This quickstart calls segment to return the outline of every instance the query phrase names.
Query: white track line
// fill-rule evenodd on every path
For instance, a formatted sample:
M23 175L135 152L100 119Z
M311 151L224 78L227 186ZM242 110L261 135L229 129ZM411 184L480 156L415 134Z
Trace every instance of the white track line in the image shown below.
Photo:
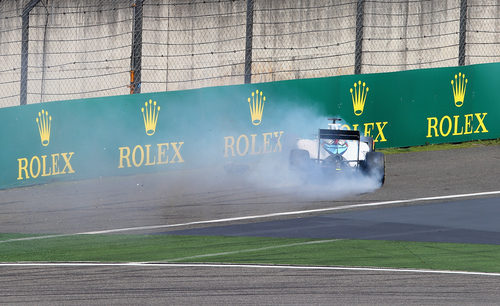
M194 267L217 268L231 268L268 269L310 270L351 271L370 272L388 272L411 273L436 274L461 275L483 276L500 277L500 273L478 272L462 271L440 270L416 269L412 269L378 268L374 267L370 268L366 267L340 267L318 266L302 266L280 265L267 265L245 264L193 264L146 262L105 263L93 262L64 262L60 263L46 262L36 263L32 261L27 263L0 263L0 267L152 267L175 268L180 268L185 267L190 268Z
M407 203L429 201L452 199L492 195L500 195L500 191L489 191L491 192L486 192L463 194L418 198L403 200L384 201L380 202L354 204L325 208L308 210L274 213L259 215L248 216L228 218L190 222L175 224L170 224L146 226L114 229L95 231L67 234L52 235L29 237L4 240L0 241L0 244L10 242L32 240L54 238L81 235L86 235L105 234L121 232L151 230L181 227L185 226L211 224L249 220L298 215L312 213L347 210L347 209L373 207Z
M215 253L204 254L191 256L179 258L164 260L167 262L173 262L185 260L202 258L218 256L230 255L244 253L261 251L287 247L300 246L314 244L320 244L324 243L335 242L343 240L344 239L328 239L330 240L309 241L289 244L277 245L265 247L250 249L246 249L234 251L231 251Z

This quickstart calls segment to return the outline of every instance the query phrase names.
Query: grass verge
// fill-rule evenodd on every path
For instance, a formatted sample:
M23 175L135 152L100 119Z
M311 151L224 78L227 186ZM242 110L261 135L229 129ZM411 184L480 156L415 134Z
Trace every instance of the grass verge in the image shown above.
M14 235L0 235L0 262L39 261L79 261L124 262L134 261L199 262L305 265L338 266L383 267L488 272L500 272L500 245L441 243L394 241L348 240L322 241L311 239L292 239L244 237L193 236L149 235L84 235L46 239L13 241L4 241L8 239L15 239Z
M496 145L500 145L500 137L499 139L489 140L480 140L458 143L436 144L431 144L427 145L410 147L400 148L392 148L382 149L376 150L387 154L393 154L415 152L434 151L456 149L477 147L486 146Z

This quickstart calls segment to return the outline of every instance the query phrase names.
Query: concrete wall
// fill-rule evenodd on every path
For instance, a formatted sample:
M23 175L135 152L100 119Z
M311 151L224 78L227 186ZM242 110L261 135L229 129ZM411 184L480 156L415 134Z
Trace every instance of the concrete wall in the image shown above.
M255 75L252 80L258 82L263 82L279 80L317 77L348 74L354 74L354 55L356 31L356 1L327 1L311 0L289 1L256 1L255 6L253 52L253 64L252 71Z
M467 40L466 51L466 64L472 64L496 62L500 62L500 4L498 0L468 0Z
M458 65L458 55L460 8L460 1L454 0L444 0L442 1L414 1L396 2L390 5L385 2L367 1L365 7L363 51L363 73L370 73L434 67L453 66Z
M133 22L133 0L42 0L31 12L30 22L28 103L125 94L129 93L129 77ZM151 0L144 3L142 62L142 93L244 83L246 19L246 0ZM353 74L356 27L356 0L283 0L277 1L255 0L254 9L252 82L263 82L279 80ZM458 51L460 0L384 1L366 0L363 19L364 27L362 73L383 72L432 67L453 66L458 65ZM0 1L0 88L0 107L19 105L21 46L21 21L22 9L28 0ZM500 7L495 0L468 0L466 64L500 61Z
M29 51L28 88L27 103L34 103L75 98L116 95L128 93L132 20L132 10L128 1L102 1L98 0L76 1L42 1L31 11L29 29ZM0 35L1 54L14 54L7 58L7 66L17 68L0 77L0 87L8 78L18 82L14 86L4 85L0 99L0 106L19 105L19 91L21 48L21 18L23 6L21 1L1 1L1 14L18 15L9 18L10 24L5 27L14 30ZM17 43L9 44L6 50L1 42L4 38L8 40L15 40ZM18 95L11 99L2 99L3 96Z
M0 107L19 105L20 76L21 58L21 18L23 3L19 1L0 1L0 64Z
M246 20L246 1L170 1L164 0L144 3L143 48L143 91L149 92L234 84L239 84L243 82L244 70Z

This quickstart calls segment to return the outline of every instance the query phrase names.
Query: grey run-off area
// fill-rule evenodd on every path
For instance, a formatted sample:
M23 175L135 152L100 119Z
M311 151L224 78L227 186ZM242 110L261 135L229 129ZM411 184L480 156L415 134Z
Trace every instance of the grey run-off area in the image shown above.
M284 186L280 187L256 185L254 181L217 176L218 171L211 169L182 175L178 173L156 174L96 179L76 182L59 183L0 191L0 233L52 233L63 234L167 224L177 224L209 220L334 207L351 204L399 200L427 197L493 191L500 189L498 177L500 173L500 146L488 146L465 149L387 155L386 184L372 193L356 194L357 188L330 189L326 194L321 187Z

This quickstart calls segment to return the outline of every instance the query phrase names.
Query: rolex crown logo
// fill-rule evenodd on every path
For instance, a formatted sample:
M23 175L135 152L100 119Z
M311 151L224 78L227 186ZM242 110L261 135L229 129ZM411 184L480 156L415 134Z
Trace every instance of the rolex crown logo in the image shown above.
M155 100L154 102L150 99L151 100L145 102L145 107L141 107L141 113L142 111L144 121L146 134L149 136L153 135L155 133L158 116L160 110L160 106L157 106L157 102Z
M356 116L360 116L363 112L366 99L369 89L370 88L366 87L366 83L359 80L358 83L354 83L354 91L352 87L350 90L353 104L354 113Z
M460 107L463 105L465 96L466 88L466 87L468 80L465 78L465 74L460 73L459 71L458 78L456 74L453 81L451 79L451 84L452 86L455 104L456 107Z
M254 125L260 125L262 118L266 97L264 96L263 95L262 91L257 90L251 94L251 99L249 96L248 100L250 111L252 123Z
M51 122L52 119L50 115L44 110L42 110L42 111L38 113L38 118L37 116L36 121L38 128L39 132L42 146L48 146L49 142L50 142Z

